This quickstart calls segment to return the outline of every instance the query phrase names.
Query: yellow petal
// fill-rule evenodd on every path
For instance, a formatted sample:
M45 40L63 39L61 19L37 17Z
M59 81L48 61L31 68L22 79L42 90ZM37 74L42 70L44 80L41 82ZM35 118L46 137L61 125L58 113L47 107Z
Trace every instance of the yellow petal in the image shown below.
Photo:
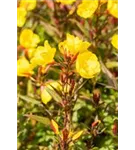
M63 4L71 4L77 0L56 0L56 2L59 2Z
M68 138L71 138L73 136L74 132L70 130L69 133Z
M52 119L51 122L51 126L53 130L56 134L59 134L58 124Z
M33 69L31 65L28 60L24 57L23 57L17 60L17 75L20 76L27 76L33 73L32 70Z
M113 35L111 42L113 46L117 49L118 49L118 34L114 34L116 35Z
M34 53L36 50L35 48L28 48L28 57L31 58L33 57Z
M72 138L73 141L77 139L82 135L83 131L84 130L77 132Z
M44 104L46 104L52 99L51 95L47 92L45 88L44 89L41 93L41 99Z
M36 0L21 0L20 3L20 7L22 7L29 11L29 10L33 10L36 6Z
M83 0L81 4L80 3L77 10L77 14L81 17L85 18L89 18L92 17L92 16L98 7L98 0Z
M117 18L118 18L118 0L108 0L107 8L111 15L112 15Z
M108 0L100 0L100 3L104 3L108 2Z
M41 99L44 104L47 104L50 100L51 102L52 97L47 91L45 88L41 91ZM61 90L61 85L57 82L59 81L50 81L50 82L45 84L46 88L47 86L48 88L53 90L54 87L56 89L59 91ZM53 88L52 88L52 87L53 87Z
M24 24L26 20L26 15L27 13L25 9L21 7L18 7L17 10L17 25L18 27L22 27Z
M38 35L37 34L33 34L32 42L32 46L30 47L36 47L37 45L40 41L40 39Z

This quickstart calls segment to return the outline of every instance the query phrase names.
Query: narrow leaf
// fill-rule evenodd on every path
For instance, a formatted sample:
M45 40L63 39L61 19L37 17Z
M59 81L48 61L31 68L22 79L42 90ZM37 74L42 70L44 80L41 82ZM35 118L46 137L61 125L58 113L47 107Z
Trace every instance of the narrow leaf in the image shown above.
M102 61L100 59L101 68L107 79L109 86L113 86L117 91L117 80L116 79L112 74L106 67Z
M106 64L107 68L117 68L118 66L118 62L114 61L110 61L112 62L107 62Z
M29 118L37 121L44 124L45 125L50 125L50 119L46 117L39 116L35 115L31 115L27 114L25 116Z
M89 35L88 31L83 28L83 25L82 25L77 21L74 19L69 19L70 22L76 24L76 25L84 34L84 36L85 34L87 38L88 37L89 39Z
M58 93L52 89L51 89L47 87L45 87L47 91L52 97L56 102L61 102L62 100L62 99Z
M18 97L27 102L33 103L33 104L37 105L42 106L41 102L37 100L36 100L33 98L23 95L20 95L19 93Z

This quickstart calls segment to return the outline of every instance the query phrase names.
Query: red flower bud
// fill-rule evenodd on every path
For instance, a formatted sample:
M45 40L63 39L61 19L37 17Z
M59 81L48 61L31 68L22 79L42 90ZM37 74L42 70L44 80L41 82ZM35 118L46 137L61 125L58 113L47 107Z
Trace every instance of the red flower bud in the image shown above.
M64 128L62 132L63 136L63 140L66 141L68 137L69 133L69 132L65 127L65 130Z
M101 121L99 120L97 120L92 123L92 127L94 127L98 125Z
M95 89L93 92L93 99L96 104L98 104L100 99L100 93L99 89Z
M114 123L112 130L113 134L116 135L117 135L118 131L118 124L116 123Z

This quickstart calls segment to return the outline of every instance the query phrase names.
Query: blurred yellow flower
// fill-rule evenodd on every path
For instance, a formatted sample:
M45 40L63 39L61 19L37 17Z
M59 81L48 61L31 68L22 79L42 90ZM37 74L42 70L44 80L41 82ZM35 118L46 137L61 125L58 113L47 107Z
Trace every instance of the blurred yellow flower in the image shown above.
M30 59L34 56L34 52L36 51L36 48L28 48L27 50L28 56Z
M72 36L74 35L67 34L66 39L65 41L59 43L59 48L61 52L62 53L67 52L67 53L75 55L75 54L85 52L83 51L87 51L87 49L91 44L88 42L84 42L77 37Z
M56 2L59 2L63 4L71 4L77 0L56 0Z
M21 0L20 3L20 7L22 7L26 9L27 11L32 10L36 7L36 0Z
M113 35L111 42L113 46L117 49L118 49L118 34L114 34L116 35Z
M18 27L22 27L24 24L26 20L26 16L27 12L25 8L21 7L18 7L17 10L17 25Z
M44 104L47 104L52 98L52 96L48 93L46 89L44 88L41 92L41 99ZM57 82L59 81L50 81L50 82L45 84L46 87L52 90L53 90L52 86L53 87L58 90L62 89L61 88L61 85Z
M20 45L26 48L32 48L37 46L37 45L40 41L40 39L38 35L33 33L34 32L30 29L25 29L21 32L20 37Z
M33 73L32 69L33 69L31 65L28 60L24 57L21 57L21 58L17 60L17 76L28 76Z
M44 44L44 46L38 46L35 52L34 51L34 56L32 57L31 62L33 66L41 65L45 66L43 65L47 65L47 64L52 62L55 54L56 50L55 48L51 48L51 47L48 42L49 41L45 41Z
M98 7L98 1L100 0L83 0L81 4L80 3L77 10L77 14L81 17L86 18L90 18L94 13Z
M100 3L105 3L109 0L100 0Z
M118 18L118 0L108 0L107 8L110 14L117 18Z
M97 75L100 71L100 64L96 56L96 55L91 52L87 51L88 52L85 52L81 54L78 55L76 62L76 70L80 75L81 76L84 78L88 78L86 79L92 78Z

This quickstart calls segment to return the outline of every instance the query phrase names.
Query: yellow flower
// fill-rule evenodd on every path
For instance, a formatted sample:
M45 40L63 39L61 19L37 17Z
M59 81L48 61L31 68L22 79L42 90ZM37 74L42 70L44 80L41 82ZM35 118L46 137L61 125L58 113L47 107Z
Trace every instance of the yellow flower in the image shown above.
M38 35L33 33L34 32L30 29L25 29L21 32L20 37L20 45L21 45L26 48L32 48L37 46L37 45L40 41L40 39Z
M20 3L20 7L22 7L26 9L27 11L32 10L36 7L36 0L21 0Z
M96 55L91 52L87 51L88 52L85 52L81 54L78 55L76 62L76 69L77 71L80 75L81 76L84 78L88 78L86 79L92 78L97 75L100 71L100 65L98 60L96 56Z
M94 13L98 7L98 0L83 0L81 4L78 6L77 13L78 15L84 18L90 18Z
M32 69L33 69L31 65L28 60L24 57L21 57L21 58L17 60L17 76L27 76L33 73Z
M59 2L63 4L71 4L77 0L56 0L56 2Z
M113 35L111 42L113 46L117 49L118 49L118 34L114 34L116 35Z
M100 4L101 2L102 4L107 2L109 0L100 0Z
M36 50L32 59L31 58L31 62L33 66L40 65L47 65L47 64L52 62L55 54L56 50L55 48L51 48L51 47L48 42L49 41L45 41L44 44L44 46L38 46Z
M67 53L75 55L75 54L85 52L83 51L87 51L87 49L91 44L88 42L84 42L77 37L72 36L74 35L67 34L66 39L66 40L60 43L59 44L59 48L62 54L63 53L66 51Z
M44 88L41 92L41 99L44 104L47 104L52 98L52 96L48 93L46 89ZM53 87L58 90L61 90L61 85L57 82L59 81L52 81L50 82L45 84L46 87L52 90L53 90L52 86Z
M107 8L110 14L117 18L118 18L118 0L108 0Z
M30 59L34 56L34 52L36 51L36 48L28 48L27 50L28 56Z
M22 27L24 24L26 20L26 16L27 12L25 9L26 8L18 7L17 10L17 25L18 27Z

